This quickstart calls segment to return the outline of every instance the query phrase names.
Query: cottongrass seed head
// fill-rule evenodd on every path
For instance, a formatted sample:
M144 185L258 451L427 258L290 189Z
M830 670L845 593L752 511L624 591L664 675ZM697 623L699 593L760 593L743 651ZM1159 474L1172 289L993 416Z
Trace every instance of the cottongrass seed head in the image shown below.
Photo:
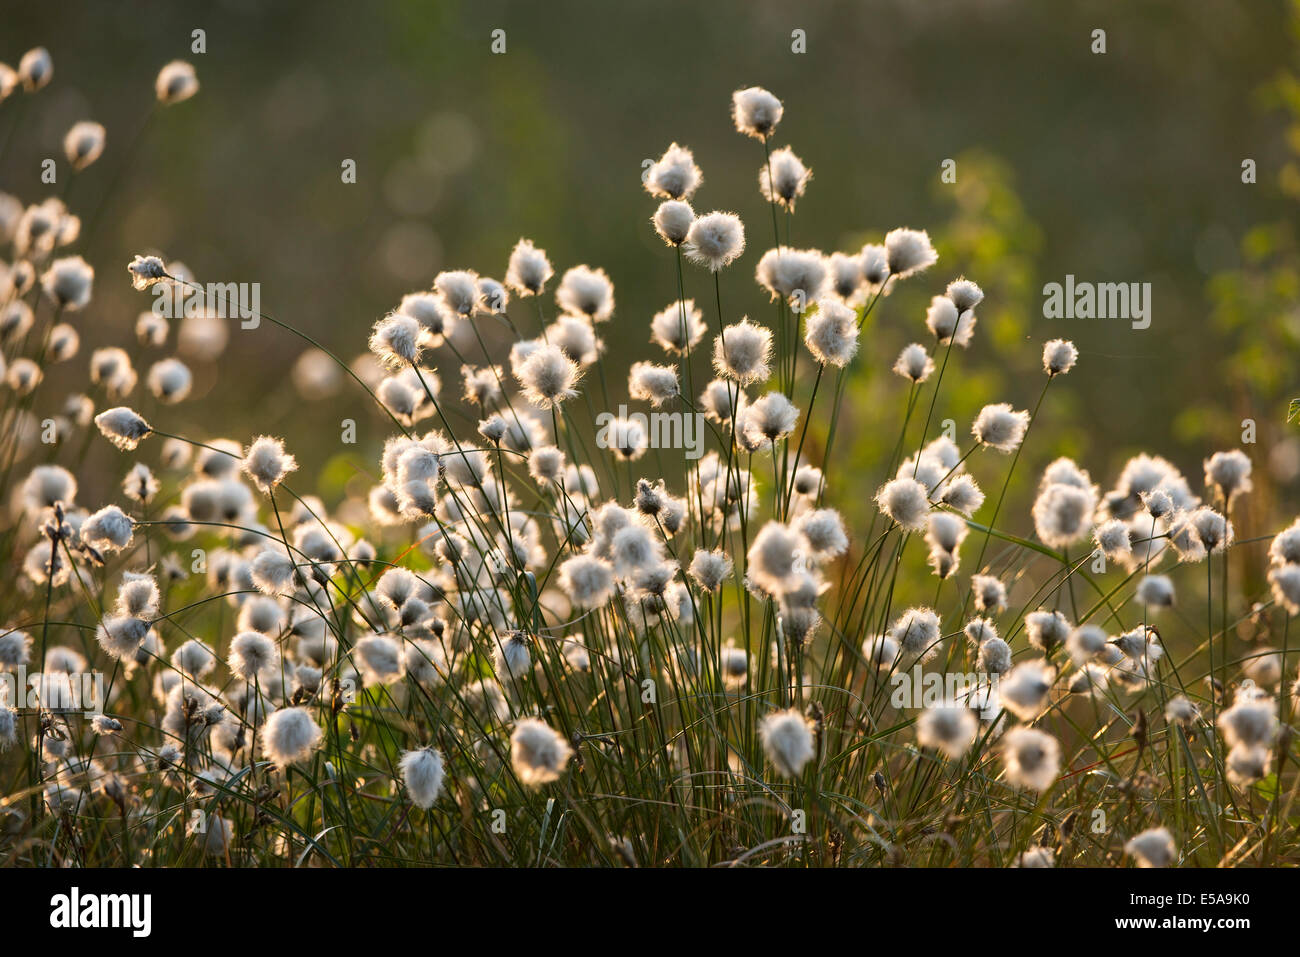
M510 738L512 767L520 782L527 787L536 788L555 781L562 775L573 754L572 748L561 736L543 721L533 718L523 718L517 722Z
M796 709L773 712L760 721L759 732L764 752L778 774L786 778L797 778L815 754L815 739L811 722Z

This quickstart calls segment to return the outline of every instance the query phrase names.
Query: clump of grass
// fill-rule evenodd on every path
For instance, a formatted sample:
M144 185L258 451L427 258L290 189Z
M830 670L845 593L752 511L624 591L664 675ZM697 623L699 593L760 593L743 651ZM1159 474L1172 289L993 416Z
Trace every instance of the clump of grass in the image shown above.
M899 283L927 284L939 259L927 232L901 227L853 252L792 247L789 224L812 174L791 148L772 149L785 106L765 89L736 92L732 120L750 138L773 246L754 259L771 315L742 317L726 305L757 230L730 211L697 214L691 204L704 181L691 150L674 142L645 177L672 277L661 303L618 306L607 272L580 264L557 274L544 249L524 238L509 254L501 282L467 269L442 272L374 323L364 358L348 364L287 322L263 313L286 353L306 341L291 378L305 398L351 388L392 430L366 464L374 484L327 505L306 479L319 465L250 406L227 438L192 432L181 415L193 378L181 356L163 356L140 378L141 350L171 348L167 318L141 319L135 347L96 350L83 394L50 396L45 371L78 353L74 322L90 300L97 273L76 254L80 220L60 201L0 200L6 428L0 441L3 553L12 574L0 644L3 675L36 674L33 690L8 683L0 713L0 856L28 865L934 865L1267 864L1296 860L1289 619L1300 610L1300 522L1271 539L1269 595L1230 592L1230 556L1268 541L1234 527L1251 487L1249 458L1232 450L1206 460L1204 496L1165 458L1134 456L1107 492L1069 458L1046 465L1029 515L1006 515L1007 492L1051 387L1080 361L1070 341L1044 344L1042 388L1032 410L991 402L962 438L934 431L957 368L975 336L983 292L972 278L948 282L922 315L878 317L932 338L883 357L862 332ZM866 364L893 368L902 406L892 455L865 475L835 465L846 382ZM139 291L164 283L176 303L202 292L188 268L159 256L135 256L126 276ZM1233 657L1234 606L1281 633L1278 645ZM198 310L175 335L215 359L228 318ZM113 445L123 480L91 502L81 490L104 485L86 463L96 433ZM602 337L613 331L652 343L630 366L624 399ZM105 153L105 129L85 122L68 133L68 161L81 171ZM195 71L178 61L158 75L156 100L169 108L197 92ZM878 510L867 528L848 528L835 503L873 497ZM24 59L26 97L50 80L44 51ZM76 700L83 674L102 680L102 714ZM907 558L924 547L928 573Z

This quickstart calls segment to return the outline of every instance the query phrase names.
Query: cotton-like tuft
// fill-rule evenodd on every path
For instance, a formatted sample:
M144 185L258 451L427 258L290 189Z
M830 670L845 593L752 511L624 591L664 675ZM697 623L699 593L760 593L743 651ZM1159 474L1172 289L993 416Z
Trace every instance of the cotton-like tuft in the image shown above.
M884 247L888 276L903 279L926 269L937 261L938 255L934 249L927 232L904 228L899 228L890 231L885 238ZM864 264L864 275L868 274L867 266Z
M594 269L581 264L566 271L556 291L556 300L562 310L585 317L589 322L604 322L611 318L615 306L613 283L603 269Z
M686 201L668 200L660 204L652 218L652 222L657 233L666 244L673 247L681 246L686 240L696 217L694 211Z
M254 631L246 631L236 635L232 641L227 663L232 673L245 681L253 682L275 665L278 659L275 643L265 635Z
M706 330L701 311L692 299L672 303L654 315L651 321L652 341L657 343L664 351L673 354L684 354L698 343Z
M798 198L802 197L812 173L788 146L770 153L766 163L760 170L759 177L760 191L767 200L792 211Z
M743 253L745 246L745 236L743 224L739 217L731 213L715 211L696 218L692 223L682 247L684 253L690 261L716 272L728 265Z
M193 65L185 61L175 60L165 65L158 74L155 83L155 92L157 100L164 105L172 105L188 99L195 95L200 87Z
M442 790L444 775L444 767L441 753L431 746L417 750L404 752L399 762L399 767L405 787L413 803L419 808L428 809L434 804Z
M579 394L574 387L580 378L580 372L576 363L557 346L544 344L526 358L514 375L523 387L525 395L531 403L543 408L557 408L563 401Z
M706 551L701 549L696 551L690 566L690 575L702 589L716 593L732 575L733 565L732 560L721 550Z
M256 486L264 493L269 494L281 483L288 474L296 470L298 466L295 457L285 451L283 440L267 436L260 436L245 450L241 464L241 470L251 478Z
M678 397L680 393L677 371L675 367L647 362L637 362L632 365L629 374L628 391L630 399L649 402L655 407L660 407L666 402Z
M739 323L726 326L714 340L713 366L719 376L737 381L743 386L766 380L770 373L769 365L772 349L772 335L769 330L752 322L746 318Z
M261 741L263 749L269 758L282 770L292 764L304 761L319 747L323 735L322 730L305 707L293 707L274 711L261 729Z
M1217 452L1204 461L1205 484L1230 504L1240 495L1250 492L1253 486L1251 480L1252 463L1246 455L1238 449L1221 452Z
M985 405L972 425L972 433L979 443L1009 454L1021 444L1029 424L1029 413L1025 411L1016 411L1007 403Z
M772 134L782 118L783 108L781 101L768 91L760 87L751 87L735 91L732 97L732 115L737 131L745 135L764 141Z
M899 525L910 530L919 531L925 526L930 512L930 504L926 487L913 478L898 478L887 483L878 490L875 499L879 510Z
M933 361L923 346L917 343L912 343L905 347L901 352L893 367L895 373L916 383L924 382L933 372L935 367Z
M939 616L932 609L921 607L914 607L904 611L889 628L887 633L897 644L901 655L920 663L930 660L937 654L941 636Z
M644 178L644 186L652 196L672 200L689 200L704 180L690 150L673 142L661 157L647 169Z
M1043 354L1043 367L1049 378L1068 373L1077 362L1078 350L1072 342L1062 339L1054 339L1045 343Z
M1140 868L1163 868L1171 866L1175 861L1177 852L1172 836L1166 827L1147 829L1130 839L1124 845L1125 854L1135 859Z
M1003 739L1002 753L1008 782L1014 786L1042 792L1047 790L1056 779L1060 769L1060 743L1050 735L1034 729L1018 727L1007 732Z
M1025 722L1035 720L1047 707L1050 692L1056 678L1056 671L1040 659L1021 662L1003 676L998 689L1002 706Z
M613 570L607 563L591 555L578 555L566 560L560 567L560 586L574 604L582 608L594 608L604 604L613 595Z
M505 283L521 297L525 297L540 294L545 285L553 275L553 270L544 250L538 249L531 240L521 238L512 251L509 260Z
M80 537L83 543L101 552L117 551L125 548L131 543L133 532L133 522L118 506L110 505L92 514L83 521L80 528Z
M818 308L805 319L805 344L815 360L820 364L843 368L849 363L857 351L859 333L855 311L842 303L824 297L818 304Z
M80 255L55 260L41 277L43 291L57 308L71 312L80 310L88 304L91 298L94 278L94 270Z
M925 709L917 719L917 741L921 746L936 749L950 759L955 760L963 756L973 743L978 731L978 721L974 713L962 704L945 702Z
M763 718L759 727L760 739L767 757L781 776L787 778L798 777L815 754L813 729L808 719L795 709L773 712Z
M526 787L536 788L559 779L573 754L572 748L560 735L544 722L534 718L523 718L518 721L511 735L511 761L515 774Z
M53 75L53 66L50 54L44 47L36 47L25 52L19 62L18 75L26 92L30 93L40 90L49 83Z
M74 171L81 171L94 163L102 154L105 144L106 134L105 129L100 123L89 121L81 121L73 125L66 134L63 142L65 155Z
M962 347L967 347L972 339L977 320L973 312L969 310L961 312L948 296L934 296L926 313L926 324L940 345L955 344Z

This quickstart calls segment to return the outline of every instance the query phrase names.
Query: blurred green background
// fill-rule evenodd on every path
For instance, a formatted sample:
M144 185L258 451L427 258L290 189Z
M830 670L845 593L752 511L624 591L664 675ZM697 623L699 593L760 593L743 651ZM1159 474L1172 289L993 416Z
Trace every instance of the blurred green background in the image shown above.
M879 482L877 461L892 445L905 389L885 371L907 340L930 341L922 323L927 299L964 272L987 289L975 345L949 374L936 416L956 418L961 436L984 401L1030 405L1041 387L1040 342L1063 335L1079 344L1080 365L1050 396L1022 483L1054 454L1073 454L1107 487L1125 458L1141 448L1170 455L1199 486L1202 456L1240 443L1242 418L1259 420L1259 444L1249 447L1268 502L1267 472L1293 491L1300 457L1285 418L1300 327L1288 164L1294 155L1294 87L1279 79L1296 61L1296 34L1286 2L811 2L507 3L481 1L306 4L8 4L0 59L14 64L29 45L49 47L56 78L15 121L15 98L0 108L0 136L21 123L0 164L1 187L30 203L57 190L39 183L39 159L59 154L63 133L77 119L96 119L109 127L106 155L72 184L69 204L86 218L106 194L102 224L82 250L98 270L95 302L79 321L85 346L123 343L148 297L131 291L124 267L133 253L157 250L186 263L201 280L261 282L263 308L351 358L362 350L369 324L444 268L468 267L500 279L511 245L525 235L547 249L558 271L583 261L606 268L617 286L618 311L604 333L608 381L621 384L630 360L649 357L648 318L674 297L674 264L647 224L655 203L640 187L641 164L675 140L691 147L706 177L694 207L735 210L748 223L749 251L723 276L727 308L770 322L773 309L752 282L754 263L771 242L768 213L756 187L762 148L730 127L730 91L763 84L786 103L775 145L791 145L815 173L793 223L795 245L850 250L900 224L931 230L943 255L938 265L880 304L857 365L845 415L863 501ZM337 453L337 421L358 414L367 461L388 430L350 390L307 408L285 383L286 369L302 345L275 327L235 332L218 363L196 363L196 399L167 412L170 430L248 438L250 429L283 431L310 476ZM1136 332L1124 321L1043 319L1041 287L1070 273L1086 281L1152 282L1152 328ZM203 88L194 100L160 112L137 143L159 66L176 57L194 62ZM691 271L687 294L710 302L707 273ZM1258 162L1258 185L1241 183L1242 159ZM941 162L957 159L957 184L940 183ZM357 161L357 184L340 183L340 162ZM207 53L190 54L193 29L206 30ZM506 53L490 53L492 30L506 30ZM1092 30L1106 30L1107 53L1091 53ZM807 53L792 53L792 30L806 31Z

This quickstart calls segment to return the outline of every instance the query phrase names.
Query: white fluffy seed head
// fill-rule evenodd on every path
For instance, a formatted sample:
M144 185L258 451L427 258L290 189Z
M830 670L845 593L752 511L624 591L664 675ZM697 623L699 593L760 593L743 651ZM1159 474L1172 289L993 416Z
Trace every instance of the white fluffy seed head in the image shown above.
M925 709L917 720L917 740L919 745L937 750L950 759L955 760L963 756L973 743L978 731L978 721L974 713L962 704L945 702Z
M1054 483L1045 487L1036 498L1032 511L1036 532L1043 543L1054 548L1062 548L1081 540L1087 535L1092 526L1093 514L1097 504L1096 496L1091 487L1085 488L1070 484ZM1123 529L1123 538L1127 543L1127 530Z
M677 371L675 367L647 362L637 362L632 365L629 373L628 390L630 399L641 401L648 401L657 408L680 394Z
M937 653L941 636L939 616L931 609L923 607L914 607L904 611L891 625L887 633L897 644L900 654L918 662L924 662L934 657Z
M1019 727L1008 731L1004 737L1002 753L1008 782L1014 786L1042 792L1048 789L1056 779L1060 769L1060 743L1049 734L1030 728Z
M842 303L828 298L823 298L818 304L818 308L806 318L805 344L816 361L821 364L844 368L857 352L859 334L856 311Z
M168 358L155 363L150 368L146 378L146 382L151 393L163 404L175 404L184 400L189 394L193 379L189 368L177 358Z
M553 270L545 251L537 248L531 240L521 238L512 250L509 260L505 281L506 285L522 297L540 294L546 284L553 275Z
M674 142L670 145L661 158L647 169L644 178L644 187L653 196L670 200L688 200L702 183L702 175L690 150Z
M701 549L696 551L690 566L691 577L706 591L715 592L719 590L724 582L731 577L733 569L732 560L721 550L706 551Z
M527 357L515 372L515 377L523 387L525 395L531 403L543 408L557 408L563 401L579 394L574 388L580 376L580 371L576 363L565 354L557 345L543 344Z
M1267 574L1274 598L1292 616L1300 615L1300 565L1294 562L1275 566Z
M912 530L919 530L924 527L930 511L930 504L925 486L915 479L909 478L898 478L887 483L878 490L875 500L880 510L900 526Z
M106 552L124 549L131 543L133 532L133 522L118 506L110 505L92 514L83 521L80 528L80 537L83 543L101 552Z
M37 91L49 83L53 75L53 68L52 59L45 47L36 47L25 52L20 61L17 73L25 91L29 93Z
M1028 411L1016 411L1007 403L985 405L972 425L972 433L978 442L1005 453L1013 452L1020 444L1028 427L1030 417Z
M442 302L452 314L460 318L466 318L473 314L480 304L479 279L477 274L469 270L448 270L440 272L435 278L433 288Z
M714 346L713 364L718 376L747 385L766 380L770 373L770 362L772 350L772 336L771 331L745 318L739 323L726 326L715 339Z
M937 261L938 255L934 249L927 232L904 228L900 228L889 231L885 238L884 247L887 275L901 279L908 277L926 269ZM864 275L868 275L866 265L864 263Z
M55 260L41 277L43 291L56 307L68 311L76 311L85 307L91 299L95 271L80 255Z
M1125 854L1135 859L1140 868L1163 868L1171 866L1176 860L1177 850L1172 837L1168 829L1161 827L1146 830L1129 839L1124 846Z
M560 567L560 586L574 604L581 608L594 608L603 605L613 594L613 570L609 564L592 555L581 554L566 560Z
M666 352L673 354L684 354L698 343L706 330L702 312L696 305L692 298L682 301L676 301L654 315L651 321L652 341L658 344Z
M690 261L716 272L728 265L743 253L745 246L745 235L742 221L734 213L715 211L696 218L691 224L682 248L686 256Z
M262 729L261 738L263 749L270 759L282 770L293 764L306 760L318 747L322 738L322 730L305 707L293 707L279 710L271 714Z
M572 314L583 316L591 322L604 322L611 318L615 305L613 283L603 269L580 265L566 270L556 291L556 300L561 309Z
M773 391L750 403L742 414L739 430L753 447L769 446L779 439L791 435L798 422L799 411L783 393Z
M1043 369L1050 378L1067 373L1072 369L1078 359L1078 350L1072 342L1062 339L1054 339L1045 343L1043 353Z
M1021 662L1003 676L998 690L1002 706L1024 721L1031 721L1038 717L1046 707L1056 676L1056 670L1040 659Z
M1253 486L1251 480L1252 464L1249 458L1239 449L1217 452L1204 461L1205 485L1216 493L1230 504L1237 496L1250 492Z
M384 366L395 372L415 363L429 340L429 334L419 321L410 316L395 313L376 322L369 340L370 349Z
M68 131L64 139L64 152L74 171L83 170L95 162L102 154L105 145L106 133L105 129L101 124L91 121L81 121L74 124Z
M759 726L760 739L767 757L781 777L790 778L798 777L804 768L815 757L815 739L811 722L795 708L772 713L764 717Z
M657 233L666 244L674 247L682 245L685 241L695 220L695 214L689 203L681 200L668 200L660 204L652 218L652 222Z
M199 84L193 65L185 61L175 60L165 64L157 75L155 86L156 100L165 105L172 105L188 99L196 94L199 88Z
M434 804L442 790L444 775L443 759L439 751L430 746L418 750L404 752L399 762L399 768L404 784L413 803L419 808L428 809Z
M544 722L534 718L525 718L518 721L511 736L511 759L513 770L523 785L536 788L556 780L561 776L573 754L572 748L560 735Z
M803 195L812 173L788 146L771 153L764 166L760 168L759 178L760 190L765 199L793 212L797 199Z
M246 631L236 635L231 643L227 664L233 674L246 681L253 682L273 667L278 659L275 644L268 636L255 631Z
M242 471L250 477L258 488L269 495L284 479L290 473L298 468L295 457L286 451L282 440L268 436L259 436L245 449L241 465Z
M924 382L933 372L935 367L933 361L923 346L918 343L911 343L902 350L893 367L895 373L916 383Z
M760 87L751 87L735 91L732 96L732 115L737 131L745 135L764 141L771 136L783 116L783 107L781 101L767 90Z
M953 343L964 348L968 346L973 336L977 318L971 310L960 311L951 299L946 296L934 296L926 313L926 324L940 345L947 345Z

